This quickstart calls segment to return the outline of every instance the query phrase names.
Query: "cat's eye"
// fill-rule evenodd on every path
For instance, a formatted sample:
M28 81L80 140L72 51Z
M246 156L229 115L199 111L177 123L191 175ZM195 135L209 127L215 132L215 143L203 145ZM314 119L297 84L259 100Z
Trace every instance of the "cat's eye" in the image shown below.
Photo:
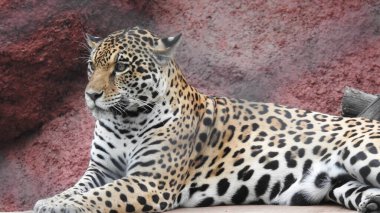
M117 64L116 62L115 69L116 72L121 72L126 70L128 66L126 63L118 62Z

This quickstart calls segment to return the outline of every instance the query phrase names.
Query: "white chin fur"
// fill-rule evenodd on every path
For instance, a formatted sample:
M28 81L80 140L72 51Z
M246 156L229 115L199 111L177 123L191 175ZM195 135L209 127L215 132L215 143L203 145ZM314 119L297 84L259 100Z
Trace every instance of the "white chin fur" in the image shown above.
M97 108L90 109L91 112L94 117L98 120L109 118L111 115L112 117L112 113L108 111L106 111L96 107Z

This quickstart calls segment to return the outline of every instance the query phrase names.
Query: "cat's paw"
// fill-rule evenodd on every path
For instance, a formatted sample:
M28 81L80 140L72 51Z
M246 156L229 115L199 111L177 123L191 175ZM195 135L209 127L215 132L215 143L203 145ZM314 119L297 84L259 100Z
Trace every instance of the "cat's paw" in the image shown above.
M380 195L372 195L368 196L364 199L363 200L359 205L359 212L364 213L376 213L380 212Z
M77 205L76 203L65 200L61 200L52 198L47 198L49 199L38 200L33 209L34 213L79 213L86 212L84 208Z

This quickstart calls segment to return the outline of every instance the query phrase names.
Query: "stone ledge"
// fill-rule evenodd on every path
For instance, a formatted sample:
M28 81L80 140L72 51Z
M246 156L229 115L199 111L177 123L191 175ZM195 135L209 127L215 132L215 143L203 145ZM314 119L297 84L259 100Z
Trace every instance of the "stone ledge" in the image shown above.
M307 206L286 206L264 205L245 205L243 206L218 206L214 207L196 208L182 208L167 212L170 213L192 213L196 212L219 213L276 213L280 212L283 213L295 213L299 212L316 213L347 213L351 212L352 213L356 211L346 209L340 206L334 205L329 205ZM19 212L22 213L34 213L31 211Z

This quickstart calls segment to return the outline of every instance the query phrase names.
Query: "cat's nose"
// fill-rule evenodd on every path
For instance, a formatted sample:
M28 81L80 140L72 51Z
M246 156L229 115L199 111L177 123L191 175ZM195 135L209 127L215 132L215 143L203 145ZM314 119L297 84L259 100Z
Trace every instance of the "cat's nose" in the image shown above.
M95 102L96 100L97 99L103 95L103 91L99 92L86 92L86 94L89 98Z

